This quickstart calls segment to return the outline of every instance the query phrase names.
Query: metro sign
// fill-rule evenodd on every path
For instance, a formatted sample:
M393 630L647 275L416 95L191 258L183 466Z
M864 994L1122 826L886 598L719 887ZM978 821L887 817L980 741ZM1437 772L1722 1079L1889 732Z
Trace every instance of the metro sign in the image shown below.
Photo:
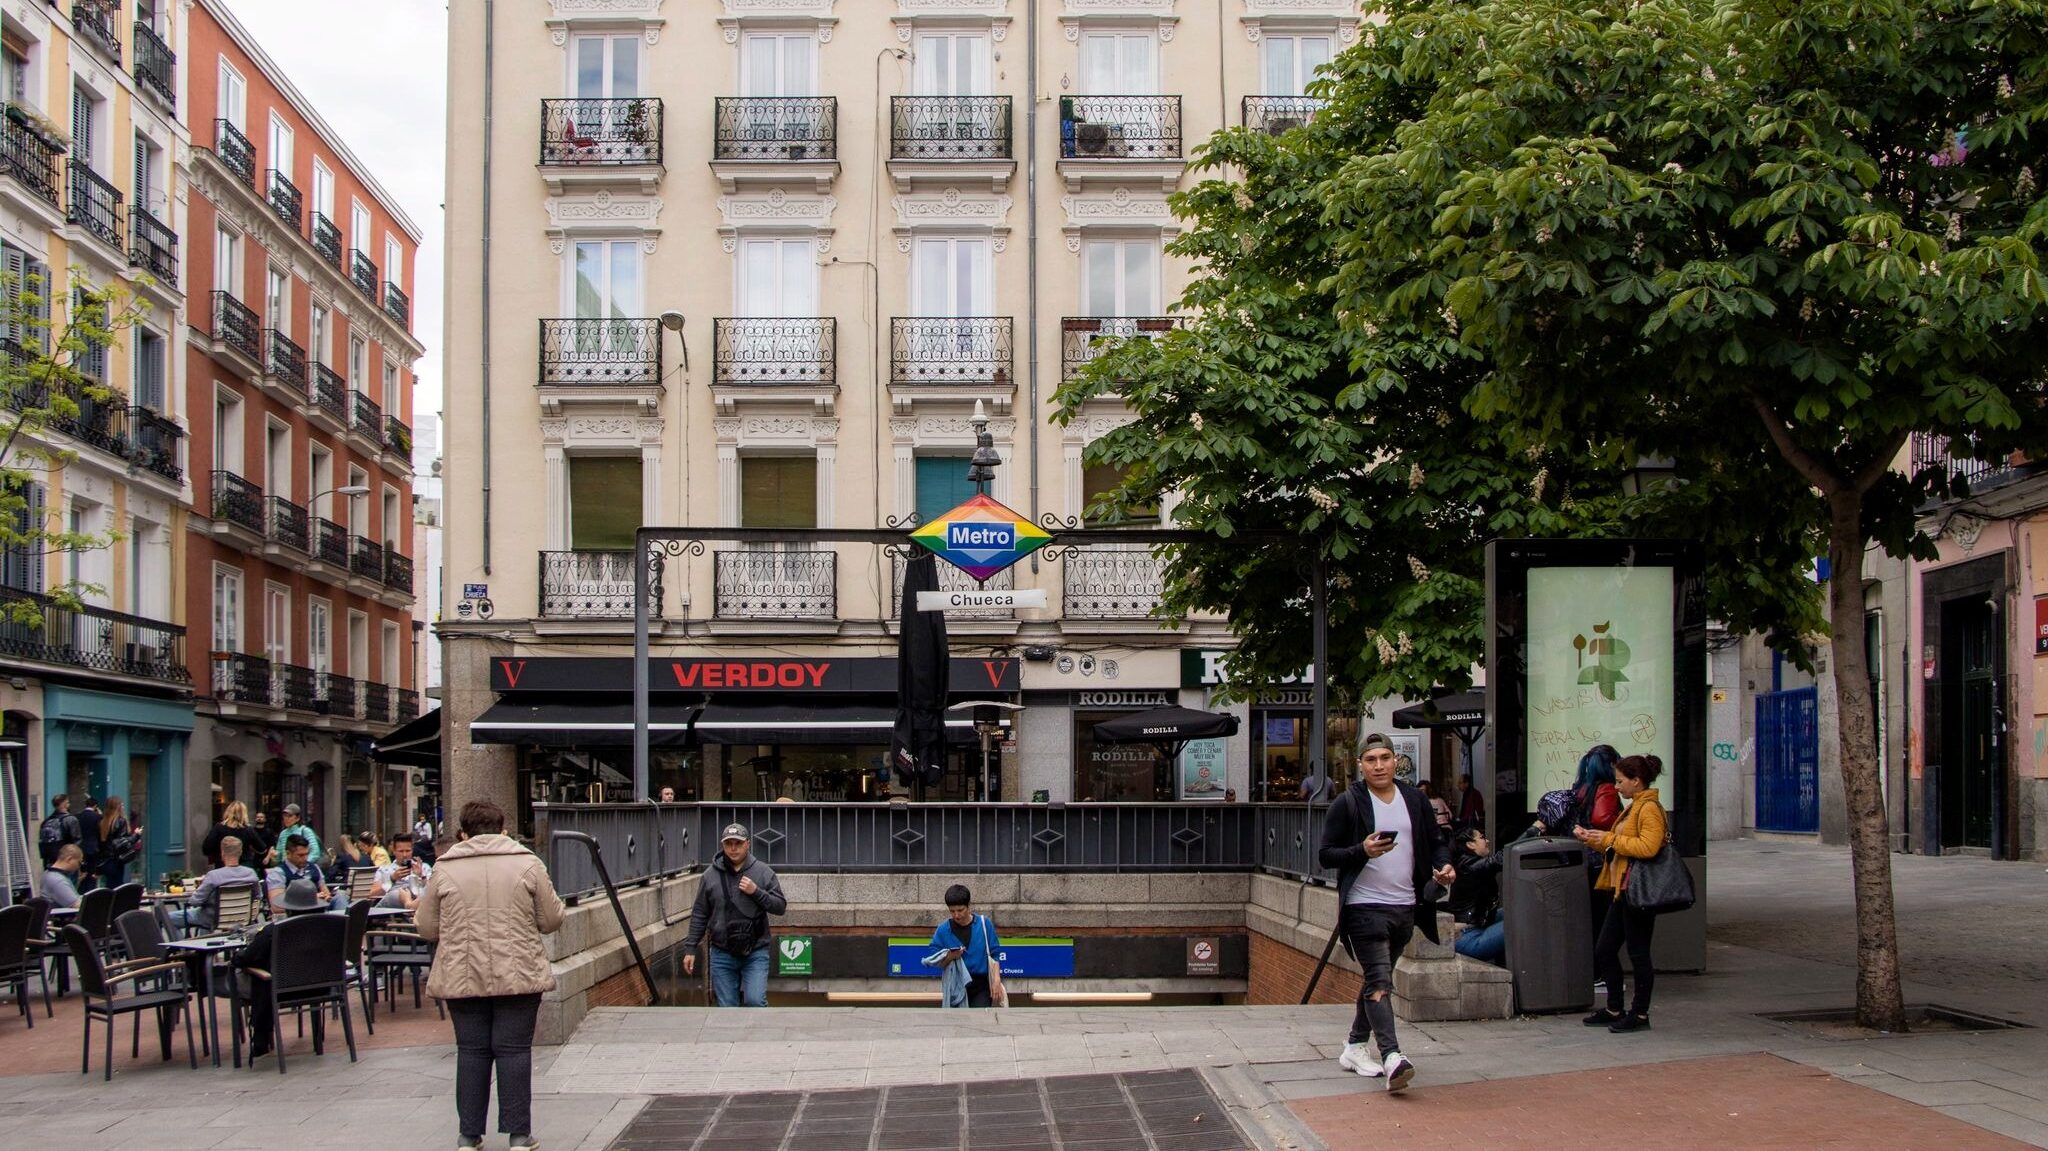
M1050 534L986 495L978 495L911 532L912 540L981 583L1004 570L1051 541Z

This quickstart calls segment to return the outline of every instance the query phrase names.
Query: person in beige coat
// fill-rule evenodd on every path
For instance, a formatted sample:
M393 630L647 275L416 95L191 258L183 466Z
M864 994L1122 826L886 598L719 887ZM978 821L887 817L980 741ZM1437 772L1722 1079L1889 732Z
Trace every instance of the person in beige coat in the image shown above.
M464 839L439 857L414 912L421 937L438 944L428 978L427 993L444 1002L455 1029L458 1051L456 1086L460 1148L481 1147L494 1064L499 1098L499 1131L510 1135L512 1149L536 1149L531 1120L531 1047L541 997L556 984L541 937L560 928L565 911L542 860L504 833L505 815L497 805L478 800L464 805L458 822Z

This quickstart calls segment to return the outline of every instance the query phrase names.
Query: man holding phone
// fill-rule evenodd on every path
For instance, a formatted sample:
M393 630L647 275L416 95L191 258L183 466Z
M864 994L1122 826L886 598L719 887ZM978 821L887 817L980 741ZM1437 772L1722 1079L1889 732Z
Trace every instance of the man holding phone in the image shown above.
M378 868L371 893L381 907L394 907L410 911L423 893L432 869L415 856L413 842L403 836L393 836L390 841L391 863Z
M1446 889L1455 879L1448 841L1441 836L1428 799L1417 788L1396 779L1397 756L1387 736L1373 732L1361 741L1358 761L1360 778L1333 803L1326 817L1319 854L1321 866L1337 869L1341 910L1339 931L1364 974L1354 1020L1339 1065L1365 1077L1385 1075L1390 1094L1404 1090L1414 1078L1415 1066L1400 1053L1391 994L1393 967L1418 926L1429 940L1437 942L1435 905L1425 899L1431 879ZM1377 1040L1377 1059L1367 1047L1368 1039Z

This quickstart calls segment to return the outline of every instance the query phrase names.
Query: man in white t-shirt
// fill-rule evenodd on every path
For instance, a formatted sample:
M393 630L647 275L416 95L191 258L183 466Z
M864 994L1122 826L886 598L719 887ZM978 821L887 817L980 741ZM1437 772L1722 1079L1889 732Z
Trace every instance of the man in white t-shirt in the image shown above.
M1431 879L1446 889L1456 877L1450 862L1450 844L1441 835L1428 800L1418 789L1395 779L1397 755L1386 736L1374 732L1360 742L1358 780L1332 804L1325 821L1319 857L1323 866L1337 869L1341 906L1340 933L1364 973L1354 1021L1339 1065L1364 1076L1385 1075L1389 1093L1404 1090L1415 1075L1415 1066L1400 1053L1391 994L1393 966L1417 928L1435 942L1435 909L1423 896ZM1377 1041L1378 1058L1368 1049L1367 1040Z

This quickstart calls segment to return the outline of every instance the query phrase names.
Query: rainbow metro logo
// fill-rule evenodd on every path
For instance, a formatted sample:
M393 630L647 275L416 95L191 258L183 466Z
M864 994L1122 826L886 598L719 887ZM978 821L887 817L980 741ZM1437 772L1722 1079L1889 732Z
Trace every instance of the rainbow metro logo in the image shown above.
M981 583L1050 542L1051 535L987 495L978 495L911 532L912 540Z

